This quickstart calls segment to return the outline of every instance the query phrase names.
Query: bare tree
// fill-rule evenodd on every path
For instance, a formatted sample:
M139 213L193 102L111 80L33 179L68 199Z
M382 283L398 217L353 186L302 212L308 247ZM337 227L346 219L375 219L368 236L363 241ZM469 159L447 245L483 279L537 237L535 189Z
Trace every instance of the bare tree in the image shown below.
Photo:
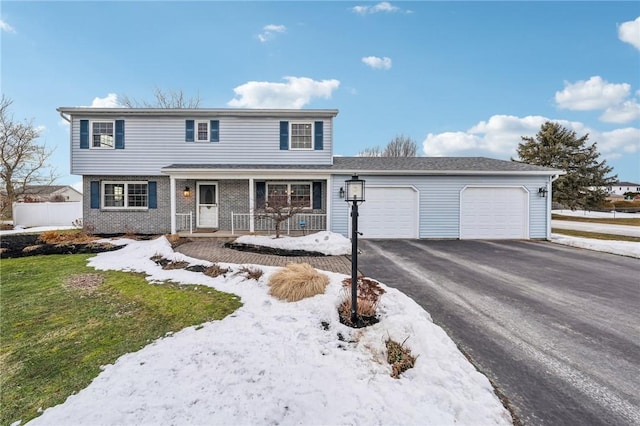
M2 214L7 217L12 217L12 203L20 196L24 194L29 185L49 185L56 179L55 171L46 163L54 151L48 150L44 144L40 145L35 141L40 135L40 130L35 127L32 120L22 122L14 121L13 115L8 112L13 101L3 95L0 101L0 183L4 192L2 206Z
M403 135L397 135L393 140L388 143L384 149L382 149L378 146L371 148L367 148L360 152L358 156L369 157L417 157L418 148L417 143L412 139Z
M281 226L283 222L293 217L304 210L304 208L308 207L308 203L301 201L292 200L289 193L285 191L280 191L276 190L267 195L267 199L263 207L257 211L256 217L261 218L269 218L274 222L276 238L280 237Z
M182 90L174 90L164 91L157 87L154 87L154 101L150 102L145 100L140 100L124 95L120 96L120 103L123 107L132 108L156 108L175 109L198 108L200 104L200 97L198 94L196 97L186 98Z

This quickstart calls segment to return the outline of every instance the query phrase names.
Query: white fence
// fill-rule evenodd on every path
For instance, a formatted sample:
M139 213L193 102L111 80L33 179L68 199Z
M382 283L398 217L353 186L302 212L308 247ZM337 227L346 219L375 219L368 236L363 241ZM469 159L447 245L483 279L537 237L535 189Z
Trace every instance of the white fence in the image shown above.
M82 202L45 202L41 203L13 203L13 220L14 226L34 227L37 226L71 226L73 222L83 217Z
M281 232L288 234L292 231L322 231L326 230L326 214L299 213L292 218L288 219L281 224ZM249 213L232 213L232 235L237 231L249 231L251 216ZM254 231L266 231L269 233L275 230L275 222L272 218L258 215L254 215Z

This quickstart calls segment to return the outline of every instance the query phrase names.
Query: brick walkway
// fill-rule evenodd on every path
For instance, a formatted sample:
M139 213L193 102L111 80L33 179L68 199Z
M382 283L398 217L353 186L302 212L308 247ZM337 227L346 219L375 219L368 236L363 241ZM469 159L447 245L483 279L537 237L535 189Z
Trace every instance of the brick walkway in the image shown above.
M234 250L225 248L222 245L228 240L215 238L202 238L178 246L175 251L179 252L194 258L215 262L243 264L254 264L270 266L285 266L290 263L307 263L318 269L350 275L351 273L351 263L349 257L345 256L299 257L291 257L261 254Z

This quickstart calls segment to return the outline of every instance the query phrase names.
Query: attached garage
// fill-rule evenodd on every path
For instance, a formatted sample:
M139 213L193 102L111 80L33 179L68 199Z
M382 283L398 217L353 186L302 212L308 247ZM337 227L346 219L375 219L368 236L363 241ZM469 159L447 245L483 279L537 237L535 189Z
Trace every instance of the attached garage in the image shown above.
M529 193L525 187L497 187L493 186L483 187L467 186L461 191L460 202L460 239L529 239L529 221L528 217L529 205Z
M359 208L359 230L362 234L362 238L418 238L418 191L412 187L367 187L365 194L366 201Z

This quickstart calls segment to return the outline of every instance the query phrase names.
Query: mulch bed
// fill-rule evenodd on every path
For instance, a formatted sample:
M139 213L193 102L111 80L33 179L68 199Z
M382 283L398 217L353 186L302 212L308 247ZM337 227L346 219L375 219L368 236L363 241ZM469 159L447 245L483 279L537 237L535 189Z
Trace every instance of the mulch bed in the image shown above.
M39 235L35 234L27 235L6 235L1 237L0 244L0 258L12 258L39 255L62 254L95 253L118 250L122 247L109 244L91 242L85 243L78 243L68 242L56 244L45 244L39 241Z
M325 257L326 255L319 252L300 250L290 250L256 245L231 242L226 242L223 247L227 248L242 251L271 255L290 257Z

